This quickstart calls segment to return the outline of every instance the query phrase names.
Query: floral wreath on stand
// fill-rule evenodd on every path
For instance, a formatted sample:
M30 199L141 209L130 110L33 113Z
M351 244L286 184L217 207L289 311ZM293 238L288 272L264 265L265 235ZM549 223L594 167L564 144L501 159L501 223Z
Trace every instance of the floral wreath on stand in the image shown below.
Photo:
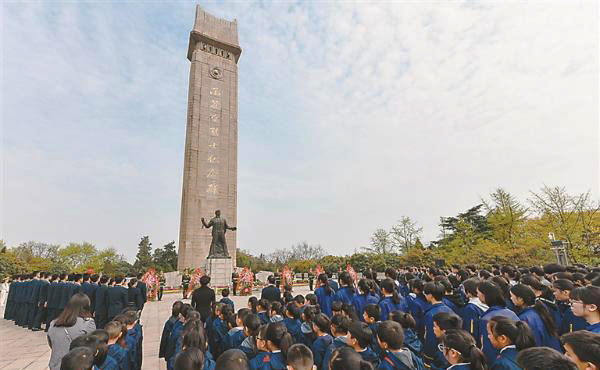
M252 272L248 267L244 267L242 271L239 273L240 291L240 295L245 296L251 295L252 293L253 288L254 284L254 277Z
M204 274L204 273L200 267L197 267L192 274L188 288L188 294L194 290L194 289L200 285L200 278L205 275Z
M286 264L283 269L282 274L281 283L284 288L288 285L294 286L293 285L293 272Z
M146 284L147 288L147 300L153 301L156 299L160 282L159 283L159 278L154 267L150 267L144 274L140 280Z
M325 273L325 271L320 264L317 264L317 265L314 271L315 279L318 279L320 275Z

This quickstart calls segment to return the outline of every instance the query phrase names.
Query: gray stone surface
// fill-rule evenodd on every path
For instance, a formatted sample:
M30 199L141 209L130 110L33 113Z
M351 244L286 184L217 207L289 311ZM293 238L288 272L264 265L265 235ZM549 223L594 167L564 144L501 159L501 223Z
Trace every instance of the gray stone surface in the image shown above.
M237 93L238 87L237 64L241 51L238 43L237 22L220 19L209 14L197 5L194 27L190 34L188 57L191 63L190 71L182 198L180 228L178 269L203 266L209 251L212 236L201 228L201 217L211 217L215 209L221 210L221 215L233 225L237 225L237 162L238 120ZM235 262L236 244L236 233L226 233L229 254Z
M214 258L208 257L206 267L207 275L211 276L211 285L219 288L226 287L230 287L232 278L232 269L233 263L231 258Z

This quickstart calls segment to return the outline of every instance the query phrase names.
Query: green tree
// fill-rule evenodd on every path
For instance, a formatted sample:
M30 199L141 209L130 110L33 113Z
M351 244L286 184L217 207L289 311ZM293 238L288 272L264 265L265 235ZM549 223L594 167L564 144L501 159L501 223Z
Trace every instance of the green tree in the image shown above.
M419 227L417 223L407 216L402 216L398 223L392 227L390 234L393 249L399 251L406 252L415 246L416 242L422 234L423 228Z
M388 231L382 228L378 228L380 229L375 230L371 236L370 243L369 245L363 248L365 252L370 253L387 254L391 253L393 246L390 234Z
M92 265L94 257L97 255L98 251L94 245L88 242L76 243L71 242L65 247L58 250L58 255L59 259L69 271L83 272Z
M482 200L487 212L487 221L492 231L493 239L499 243L504 244L511 247L515 247L518 240L522 235L528 209L518 202L515 197L501 188L497 188L494 192L490 194L490 201Z
M175 243L176 242L172 241L159 248L155 249L153 253L153 262L156 267L164 272L176 271L177 265L177 253Z
M152 253L152 249L150 240L148 236L143 236L140 241L138 245L138 251L136 255L136 259L133 266L136 272L143 272L153 265Z

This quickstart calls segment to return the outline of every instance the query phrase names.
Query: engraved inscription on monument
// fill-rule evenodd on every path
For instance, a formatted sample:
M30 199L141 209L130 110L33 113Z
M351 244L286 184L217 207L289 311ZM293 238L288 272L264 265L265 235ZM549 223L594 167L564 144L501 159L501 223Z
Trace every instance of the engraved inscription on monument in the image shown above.
M228 21L208 14L201 7L197 5L194 26L191 32L187 56L191 63L190 72L182 197L179 245L178 269L205 266L212 239L211 234L202 229L202 216L211 214L216 209L221 210L222 216L235 225L237 221L237 147L238 135L237 108L237 65L241 52L239 45L236 20ZM236 244L236 233L227 233L225 237L228 254L235 263Z

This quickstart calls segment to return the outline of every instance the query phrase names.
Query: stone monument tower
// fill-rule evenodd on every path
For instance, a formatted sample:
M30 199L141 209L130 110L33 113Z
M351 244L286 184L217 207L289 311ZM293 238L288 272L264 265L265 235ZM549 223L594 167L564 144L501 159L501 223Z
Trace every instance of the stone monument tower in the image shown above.
M211 218L217 209L230 225L237 225L237 156L238 128L237 103L238 73L237 63L242 50L239 45L236 20L228 21L208 14L197 4L194 26L190 34L187 57L191 63L190 69L185 150L179 244L178 269L201 267L209 270L217 268L216 264L207 259L212 240L211 231L202 228L201 218ZM232 266L235 262L236 250L236 232L226 232L225 236L229 257L221 257L218 268L228 270L220 273L230 282ZM220 285L213 276L213 284Z

